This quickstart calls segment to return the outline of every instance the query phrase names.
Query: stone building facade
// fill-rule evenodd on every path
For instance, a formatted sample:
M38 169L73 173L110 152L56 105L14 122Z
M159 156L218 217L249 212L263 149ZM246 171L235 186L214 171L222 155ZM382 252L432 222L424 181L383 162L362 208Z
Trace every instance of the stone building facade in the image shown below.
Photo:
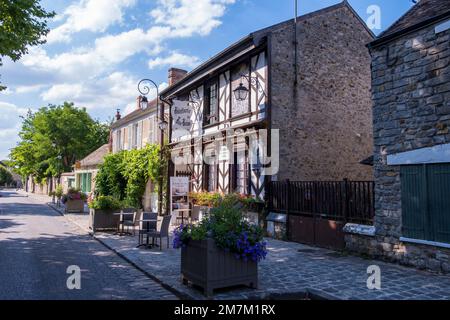
M374 229L363 234L349 234L346 240L348 249L354 251L424 269L445 272L450 272L450 244L444 240L450 233L450 208L445 204L449 196L447 188L450 181L447 169L443 170L450 162L448 150L450 141L450 1L422 0L390 28L369 46L372 56L372 81L375 153L374 160L376 188L375 192L376 210ZM428 172L435 171L436 164L441 172L439 186L428 177L421 181L421 176L415 176L415 180L408 180L414 170L421 170L429 166ZM426 184L431 191L433 200L428 202L428 209L422 194L431 192L421 188ZM435 220L434 227L429 229L427 219ZM441 205L437 212L430 212L436 205Z
M297 83L295 85L295 72L292 66L294 59L294 24L292 20L272 30L269 43L271 54L271 97L272 101L271 116L271 127L280 130L280 171L276 179L281 180L287 179L303 181L330 180L373 180L373 168L358 163L373 153L372 119L370 85L370 56L365 45L375 38L346 1L340 4L302 17L298 20L297 32L298 54Z
M162 98L170 103L171 114L179 109L191 110L181 122L188 123L187 133L180 137L175 138L173 122L170 142L174 158L194 158L192 165L176 165L171 173L192 171L193 190L198 191L240 192L264 199L266 182L288 179L301 181L316 180L373 180L373 169L369 166L360 165L360 161L373 154L372 118L370 88L370 56L365 45L375 37L346 0L336 5L299 17L296 25L293 19L257 31L237 42L190 72L174 85L162 91ZM220 146L215 148L218 161L212 165L202 166L202 152L210 147L210 136L227 136L227 130L268 130L267 153L260 151L261 162L266 164L267 157L279 156L279 171L275 174L261 174L261 167L251 165L247 168L241 164L250 162L248 154L237 164L232 162L241 146L237 142L230 155L220 156ZM236 100L235 93L240 84L248 88L248 95L241 104ZM271 139L271 129L279 130L279 155ZM196 150L196 141L204 139L204 143ZM237 111L243 104L244 112ZM215 103L212 109L211 98ZM248 150L253 147L247 143Z

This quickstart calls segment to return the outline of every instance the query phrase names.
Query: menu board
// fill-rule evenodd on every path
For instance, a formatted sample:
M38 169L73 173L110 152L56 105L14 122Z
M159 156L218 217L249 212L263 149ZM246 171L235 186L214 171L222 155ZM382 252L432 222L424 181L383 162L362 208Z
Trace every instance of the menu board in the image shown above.
M189 177L170 177L170 192L171 212L172 215L176 210L185 209L189 209L189 201L188 197L189 191Z

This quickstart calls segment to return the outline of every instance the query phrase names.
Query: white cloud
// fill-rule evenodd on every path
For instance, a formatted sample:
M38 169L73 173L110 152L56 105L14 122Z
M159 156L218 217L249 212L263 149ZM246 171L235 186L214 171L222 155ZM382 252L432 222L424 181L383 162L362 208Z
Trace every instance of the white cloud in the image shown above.
M39 91L45 87L45 85L31 85L27 86L19 86L13 91L18 94L23 94L34 93Z
M188 37L197 34L203 36L207 35L215 28L222 24L221 23L220 19L225 13L227 6L233 4L237 0L198 0L194 1L188 0L158 0L158 6L149 13L155 19L156 23L169 26L173 29L173 35L180 37Z
M88 80L76 83L65 83L55 85L41 94L41 98L45 101L51 103L59 104L65 101L69 101L74 102L77 107L85 107L95 115L114 116L116 108L122 109L122 114L126 114L134 110L136 106L136 98L139 94L136 86L138 80L130 75L122 72L115 72L103 78ZM149 95L149 99L153 99L157 94L152 90ZM159 86L161 90L168 86L165 82Z
M146 31L139 29L134 29L130 31L123 32L117 35L109 35L96 39L95 44L93 48L79 48L73 51L60 54L50 57L46 51L41 47L35 47L30 49L30 53L22 58L23 65L31 68L37 70L54 72L64 77L68 77L76 80L95 77L109 70L129 58L141 52L146 52L149 54L156 54L160 52L161 48L160 44L164 38L170 34L170 28L166 27L154 27Z
M142 27L128 30L124 26L118 34L105 34L95 39L93 43L77 48L66 47L65 51L53 53L51 46L32 47L29 54L24 56L14 69L23 68L23 74L32 74L38 81L26 81L27 85L17 86L10 94L15 95L33 93L40 96L43 101L54 104L60 104L65 101L73 101L77 107L86 107L92 115L103 119L114 116L116 108L120 108L123 114L129 113L136 107L135 102L138 94L136 86L139 79L123 70L124 63L137 54L146 54L150 68L172 65L186 67L195 67L199 62L199 58L174 51L166 51L167 40L208 34L219 25L228 5L236 0L198 0L194 1L176 0L156 1L156 9L151 12L153 19L144 22L151 25L147 28ZM79 31L105 32L114 24L121 23L126 9L134 5L137 0L81 0L67 9L58 19L62 24L49 34L49 42L68 41ZM0 150L0 156L6 154L16 141L20 123L11 121L12 127L0 130L2 135ZM155 98L155 92L150 92L149 99ZM0 113L2 113L6 105L0 104ZM160 89L167 87L165 82ZM13 110L10 104L7 110ZM39 98L35 101L40 104Z
M77 3L70 6L65 10L63 14L57 16L54 21L61 21L66 20L63 24L50 31L47 37L48 43L63 42L69 42L73 34L85 30L96 32L105 32L112 24L121 23L123 19L124 9L134 6L137 0L82 0Z
M225 14L227 6L236 0L198 0L194 1L182 0L159 0L155 9L151 12L156 24L146 30L137 28L114 35L107 35L96 39L94 45L90 47L81 47L74 50L51 56L41 47L34 47L30 49L30 54L23 57L22 63L27 67L44 72L52 72L62 78L69 78L73 81L79 81L89 78L95 78L107 72L113 72L118 65L137 54L144 52L150 56L156 56L163 51L165 41L171 39L192 36L197 34L206 35L221 23L219 19ZM189 67L195 66L199 62L197 58L174 52L166 58L157 57L152 59L148 65L152 68L160 64L174 62ZM78 7L85 9L76 9L72 6L65 10L75 16L87 8L94 11L92 1L84 0L79 3ZM113 6L122 6L135 4L133 0L115 0ZM80 30L79 26L73 30ZM181 61L174 61L178 57Z
M161 68L165 66L180 67L187 67L192 68L196 66L200 63L200 59L198 57L192 56L187 55L176 52L172 52L169 56L163 57L158 57L149 61L148 64L149 69Z

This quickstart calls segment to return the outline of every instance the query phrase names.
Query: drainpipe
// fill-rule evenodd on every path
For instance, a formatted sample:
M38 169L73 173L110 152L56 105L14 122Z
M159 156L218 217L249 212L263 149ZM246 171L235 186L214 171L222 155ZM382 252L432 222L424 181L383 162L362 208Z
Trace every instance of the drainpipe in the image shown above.
M297 38L298 14L298 0L295 0L295 9L294 28L294 73L295 71L294 80L294 86L296 86L298 82L298 42ZM295 93L295 88L294 90L294 95Z

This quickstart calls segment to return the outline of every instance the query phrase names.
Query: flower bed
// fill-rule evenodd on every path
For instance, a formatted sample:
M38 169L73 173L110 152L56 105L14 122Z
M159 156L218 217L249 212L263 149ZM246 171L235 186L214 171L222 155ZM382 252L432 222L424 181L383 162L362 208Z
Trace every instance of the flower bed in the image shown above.
M69 189L67 194L63 195L61 200L62 202L65 206L65 211L68 212L80 213L84 212L84 204L87 198L85 194L80 191L76 189Z

